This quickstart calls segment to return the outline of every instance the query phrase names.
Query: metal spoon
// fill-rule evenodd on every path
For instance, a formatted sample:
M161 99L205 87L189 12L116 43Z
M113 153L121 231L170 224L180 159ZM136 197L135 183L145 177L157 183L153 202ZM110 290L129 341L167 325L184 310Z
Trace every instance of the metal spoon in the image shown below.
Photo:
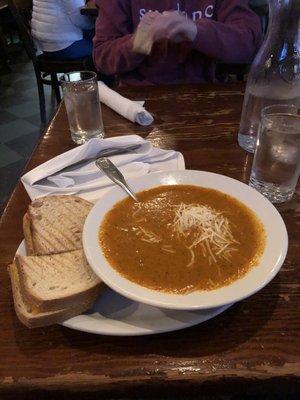
M132 190L128 185L124 177L117 167L107 158L105 157L99 157L95 162L96 166L106 174L111 180L122 188L132 197L135 202L139 202L139 201L135 194Z

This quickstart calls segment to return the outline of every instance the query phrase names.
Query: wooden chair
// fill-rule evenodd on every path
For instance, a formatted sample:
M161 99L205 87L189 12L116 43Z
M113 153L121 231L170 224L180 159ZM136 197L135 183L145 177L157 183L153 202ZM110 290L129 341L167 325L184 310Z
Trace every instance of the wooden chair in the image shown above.
M57 103L61 102L60 87L60 83L56 74L82 70L94 70L92 56L74 60L54 60L42 54L38 55L31 33L31 28L30 24L32 11L32 0L8 0L9 6L18 26L19 32L26 51L33 64L36 77L38 90L41 120L42 123L46 123L46 108L44 88L44 84L51 85L52 89L54 90Z
M9 63L10 63L10 58L9 49L7 41L7 36L9 35L11 43L13 42L13 35L12 33L14 29L14 25L15 25L13 20L6 0L0 0L0 64L4 65L7 72L10 72L11 70Z
M8 48L7 45L6 38L2 30L1 24L0 26L0 62L3 64L7 71L10 71L9 60Z

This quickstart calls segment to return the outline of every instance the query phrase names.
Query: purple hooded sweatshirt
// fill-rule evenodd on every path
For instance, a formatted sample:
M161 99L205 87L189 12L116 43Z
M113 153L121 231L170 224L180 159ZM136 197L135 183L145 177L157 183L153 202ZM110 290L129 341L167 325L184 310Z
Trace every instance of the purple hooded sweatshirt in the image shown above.
M102 73L108 75L117 75L123 85L169 84L184 83L199 83L215 80L215 63L251 63L260 42L261 34L261 28L259 18L248 8L248 0L96 0L99 10L99 16L96 23L96 34L94 38L94 59L97 69ZM196 23L198 32L194 41L177 44L164 41L155 44L149 56L141 55L133 52L133 34L144 14L149 10L162 12L172 10L182 11Z

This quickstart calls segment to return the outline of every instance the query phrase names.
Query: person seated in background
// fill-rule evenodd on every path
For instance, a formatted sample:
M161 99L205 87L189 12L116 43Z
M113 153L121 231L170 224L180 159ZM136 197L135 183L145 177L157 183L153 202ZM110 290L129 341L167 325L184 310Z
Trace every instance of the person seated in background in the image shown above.
M32 35L38 47L46 55L54 59L73 59L82 58L91 55L93 46L92 41L94 33L93 25L89 18L80 14L80 10L85 4L85 0L34 0L33 5L32 18L31 23Z
M259 46L261 37L261 26L258 16L248 8L248 0L104 0L96 0L99 10L99 16L96 22L96 29L93 54L95 64L99 72L108 75L117 75L123 85L167 84L186 83L197 83L215 80L215 68L216 62L225 63L251 63Z

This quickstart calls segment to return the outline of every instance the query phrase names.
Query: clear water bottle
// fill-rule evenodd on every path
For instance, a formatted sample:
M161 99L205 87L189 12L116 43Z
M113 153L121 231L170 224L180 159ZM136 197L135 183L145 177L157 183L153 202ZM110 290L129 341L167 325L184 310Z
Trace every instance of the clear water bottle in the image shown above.
M241 147L250 152L254 152L256 145L256 139L261 117L261 111L265 106L280 104L292 104L300 108L300 0L269 0L269 13L270 19L266 37L251 67L247 83L238 137L238 141Z

